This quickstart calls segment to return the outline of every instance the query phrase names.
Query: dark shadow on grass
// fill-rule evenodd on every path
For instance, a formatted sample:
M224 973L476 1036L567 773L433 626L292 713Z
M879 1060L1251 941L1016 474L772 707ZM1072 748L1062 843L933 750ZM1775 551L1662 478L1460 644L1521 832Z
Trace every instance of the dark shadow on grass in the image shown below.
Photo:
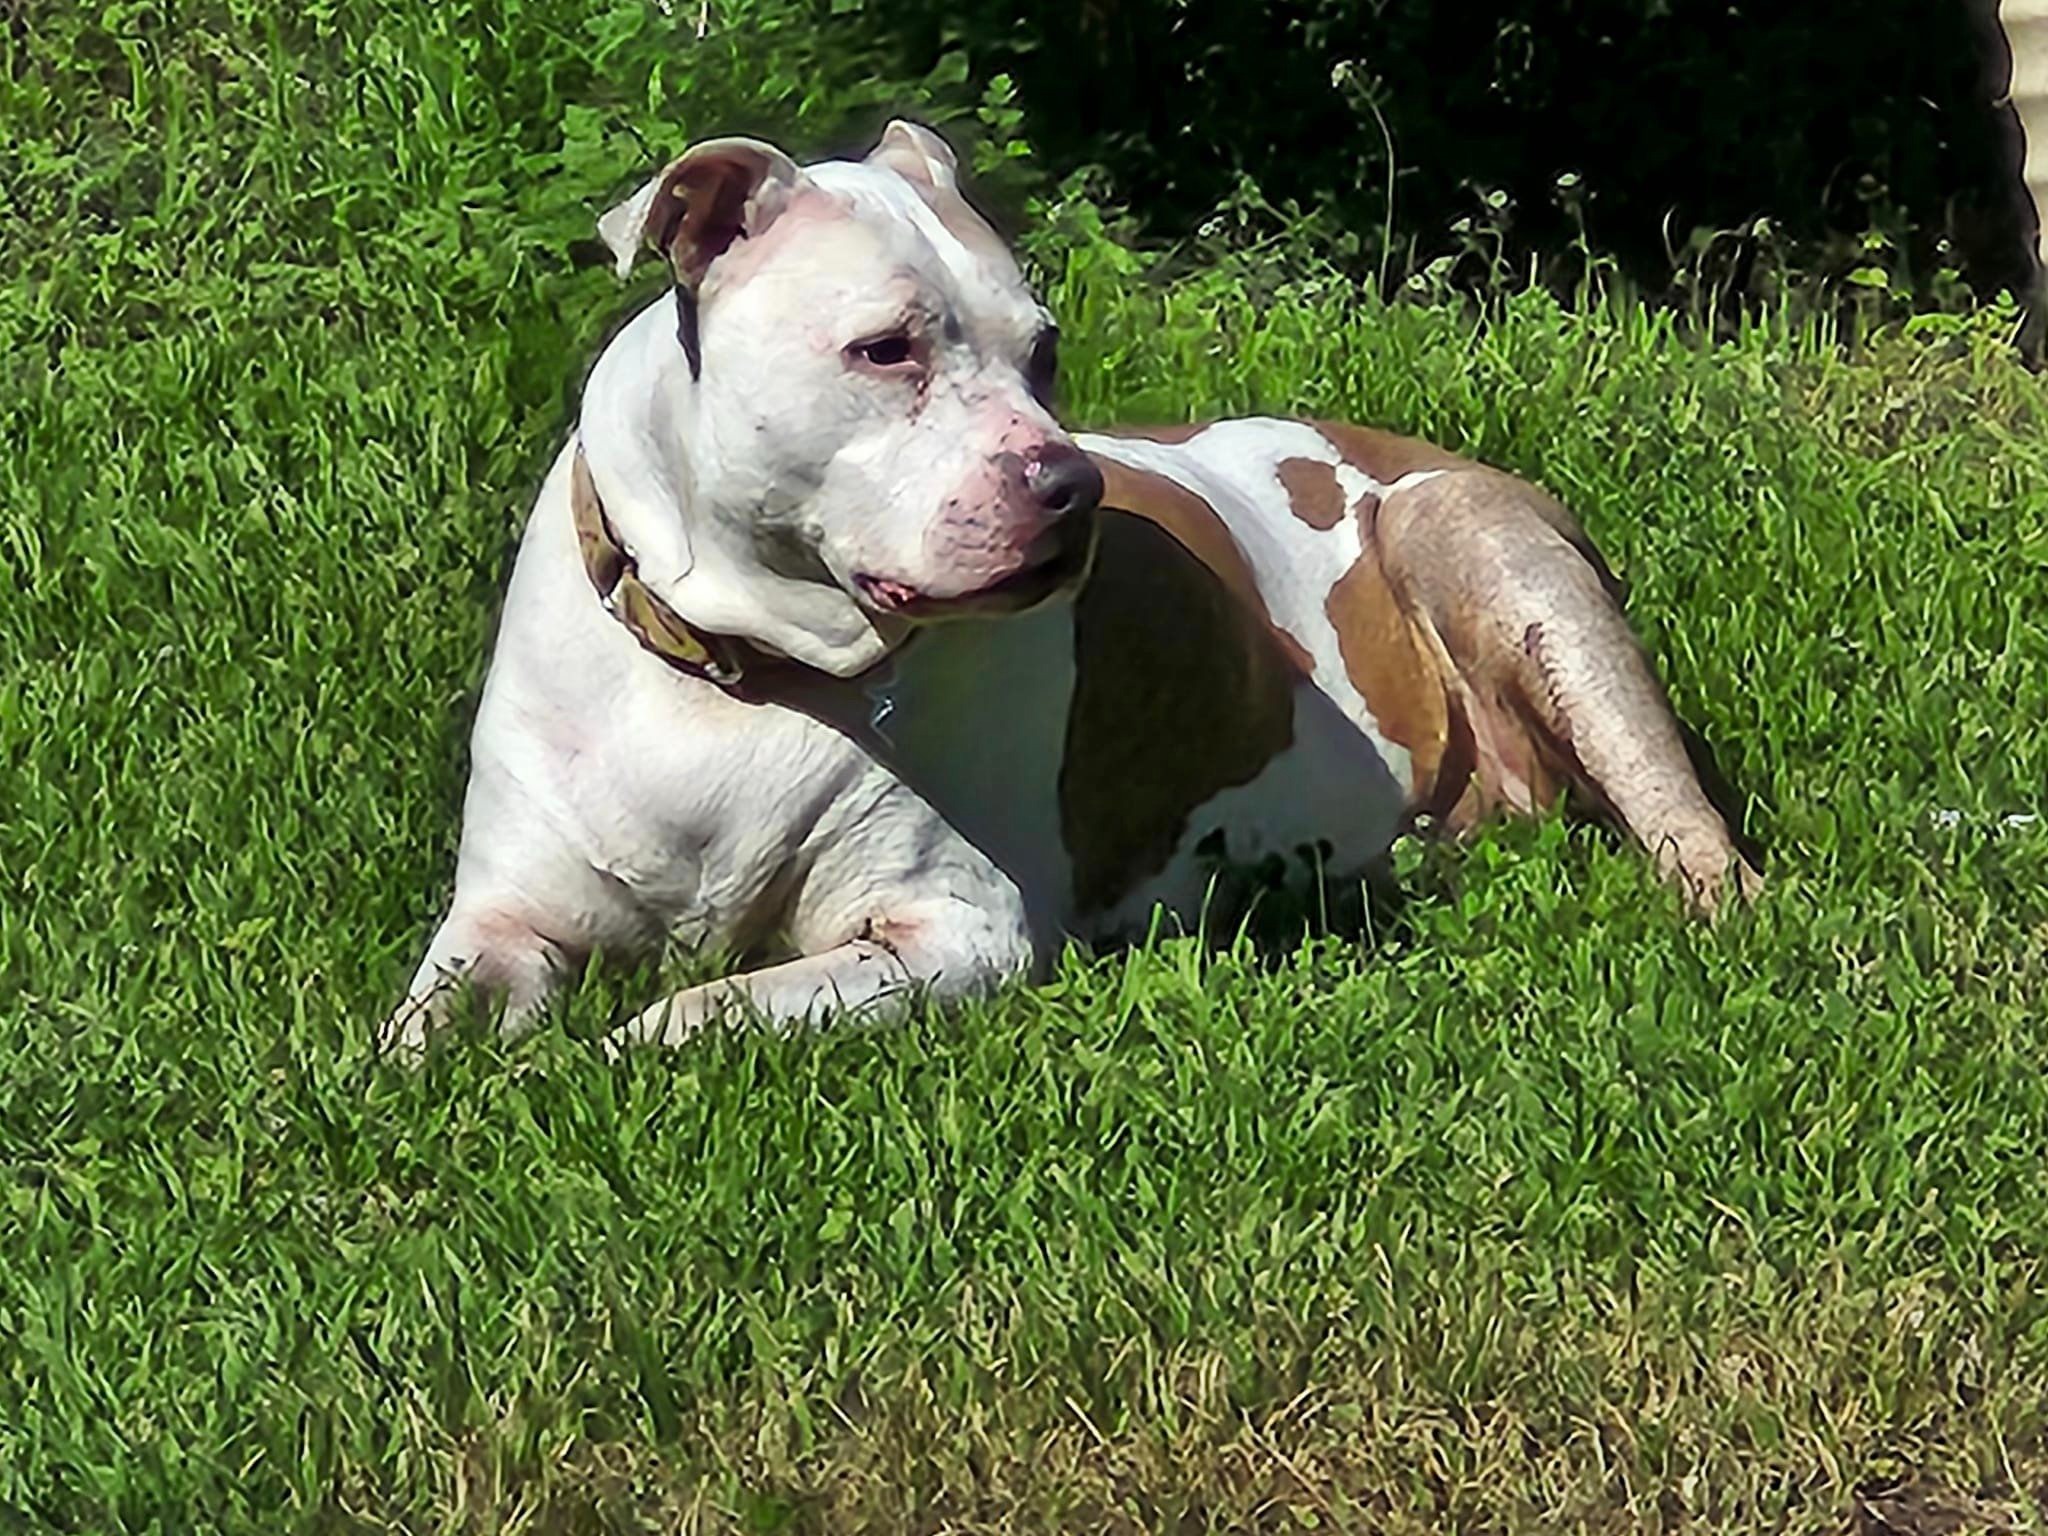
M1289 862L1274 856L1254 865L1217 861L1212 867L1212 886L1197 935L1205 945L1222 950L1244 939L1264 969L1287 964L1307 942L1332 937L1369 953L1400 945L1413 936L1412 902L1446 890L1440 877L1404 884L1385 859L1360 876L1341 878L1326 875L1313 851L1304 850Z
M1708 799L1729 829L1731 838L1740 854L1760 873L1765 872L1766 848L1753 831L1747 813L1754 807L1761 813L1757 819L1767 823L1775 819L1775 807L1761 797L1744 793L1736 787L1721 768L1714 750L1701 733L1681 720L1679 730L1691 765Z

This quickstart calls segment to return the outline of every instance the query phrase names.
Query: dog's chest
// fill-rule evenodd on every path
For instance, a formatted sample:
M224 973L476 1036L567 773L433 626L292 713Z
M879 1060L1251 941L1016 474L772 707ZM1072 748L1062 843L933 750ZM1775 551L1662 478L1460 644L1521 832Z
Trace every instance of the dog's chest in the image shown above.
M1298 671L1276 636L1178 543L1143 518L1104 513L1099 554L1089 582L1072 598L1018 618L938 626L863 684L862 699L881 756L943 819L1011 876L1041 921L1086 935L1137 926L1155 903L1194 917L1216 858L1241 863L1318 846L1338 868L1356 868L1381 853L1399 820L1403 799L1371 741Z
M1032 905L1056 922L1072 882L1071 860L1062 834L1059 786L1076 675L1073 614L1063 601L1015 618L938 626L858 685L864 726L879 756L953 828L1008 874Z

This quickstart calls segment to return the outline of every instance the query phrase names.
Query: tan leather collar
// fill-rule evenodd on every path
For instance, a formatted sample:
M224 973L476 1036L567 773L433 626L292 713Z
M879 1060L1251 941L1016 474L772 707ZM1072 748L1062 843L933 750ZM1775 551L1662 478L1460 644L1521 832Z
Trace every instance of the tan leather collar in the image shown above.
M680 616L650 589L638 574L636 559L618 536L600 500L580 443L574 458L570 496L572 516L585 569L608 612L647 650L676 670L736 692L741 688L747 667L769 660L738 640L699 629Z

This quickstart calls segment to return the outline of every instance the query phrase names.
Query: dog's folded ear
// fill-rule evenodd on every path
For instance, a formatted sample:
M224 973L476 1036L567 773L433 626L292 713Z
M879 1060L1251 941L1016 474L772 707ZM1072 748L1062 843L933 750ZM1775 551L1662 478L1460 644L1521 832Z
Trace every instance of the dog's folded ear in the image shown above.
M876 147L866 158L869 163L889 167L914 183L935 191L957 190L957 157L948 142L933 130L903 119L895 119L887 125Z
M628 275L641 248L664 251L673 266L677 282L694 290L714 260L740 238L758 237L781 212L802 179L801 170L781 149L747 138L722 138L695 145L636 193L604 214L598 222L599 233L614 256L619 277Z

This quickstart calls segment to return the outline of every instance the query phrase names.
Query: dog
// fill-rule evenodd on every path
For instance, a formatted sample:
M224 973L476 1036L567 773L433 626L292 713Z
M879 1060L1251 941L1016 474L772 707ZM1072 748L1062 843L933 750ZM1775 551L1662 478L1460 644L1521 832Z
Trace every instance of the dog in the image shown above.
M935 132L898 120L864 159L799 166L776 147L740 138L697 144L598 223L623 278L644 248L664 254L674 281L604 348L523 535L474 728L453 900L382 1040L417 1051L463 993L495 997L517 1031L588 958L669 944L783 958L668 997L615 1031L607 1046L679 1042L728 1009L779 1025L896 1011L912 996L959 997L1037 972L1065 940L1141 932L1158 910L1195 924L1219 870L1299 854L1332 879L1365 873L1410 825L1466 830L1493 813L1540 813L1568 793L1614 816L1704 913L1760 884L1696 776L1665 696L1620 613L1601 561L1565 508L1529 483L1422 443L1348 425L1263 419L1071 436L1052 413L1058 331L1004 244L961 195L953 151Z

